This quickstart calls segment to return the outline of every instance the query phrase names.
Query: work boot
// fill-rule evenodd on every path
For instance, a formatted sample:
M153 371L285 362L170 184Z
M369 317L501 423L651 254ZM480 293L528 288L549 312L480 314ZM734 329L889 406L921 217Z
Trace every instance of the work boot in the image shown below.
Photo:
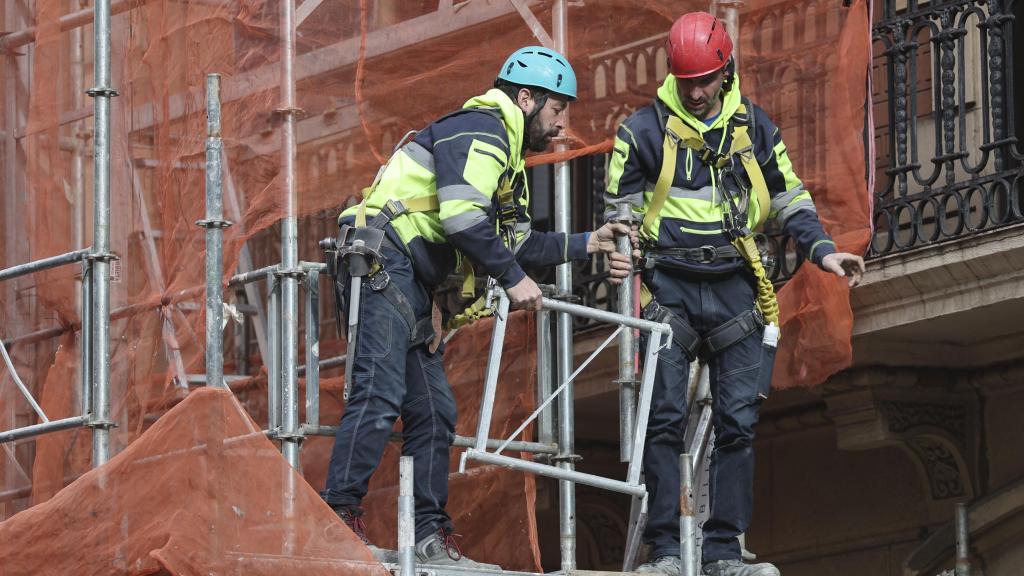
M377 561L382 563L399 564L398 551L381 548L374 545L365 534L365 528L361 518L363 514L363 509L356 507L332 506L332 508L348 527L369 549Z
M469 569L501 571L501 567L494 564L487 564L474 561L464 556L455 541L453 532L442 528L415 544L416 563L439 566L450 566Z
M679 556L665 555L656 558L643 564L636 568L634 572L638 573L666 575L671 576L680 576L681 572L681 560Z
M734 560L721 560L704 564L702 570L702 575L707 576L781 576L779 570L773 565L769 563L746 564L741 560L736 559Z

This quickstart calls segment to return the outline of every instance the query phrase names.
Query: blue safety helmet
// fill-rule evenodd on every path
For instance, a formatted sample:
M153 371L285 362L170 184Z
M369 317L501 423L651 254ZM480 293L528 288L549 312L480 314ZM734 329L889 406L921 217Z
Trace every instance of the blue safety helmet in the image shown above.
M571 100L576 100L577 83L575 74L567 59L557 52L540 46L529 46L517 50L509 56L499 72L497 79L521 86L542 88L550 92L566 96Z

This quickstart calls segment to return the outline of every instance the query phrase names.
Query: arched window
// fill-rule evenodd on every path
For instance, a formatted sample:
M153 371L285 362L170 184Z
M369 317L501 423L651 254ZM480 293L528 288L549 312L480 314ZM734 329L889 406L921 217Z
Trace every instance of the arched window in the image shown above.
M594 77L594 85L595 99L600 99L607 96L607 81L604 63L597 66Z
M656 79L659 83L668 73L667 54L664 47L659 47L654 56Z
M615 79L614 90L617 94L626 90L626 72L625 61L620 59L615 63Z
M791 49L796 46L798 33L797 28L797 15L795 10L787 10L783 17L782 26L782 49Z

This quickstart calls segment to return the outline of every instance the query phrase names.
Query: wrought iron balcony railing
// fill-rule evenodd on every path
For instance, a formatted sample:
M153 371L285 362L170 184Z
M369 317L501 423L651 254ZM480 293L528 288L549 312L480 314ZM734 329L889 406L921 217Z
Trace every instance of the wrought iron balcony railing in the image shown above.
M1019 117L1015 112L1014 91L1021 89L1021 78L1014 78L1015 27L1020 38L1021 25L1011 13L1014 3L997 0L908 1L883 0L881 18L873 26L877 78L884 79L875 94L879 152L874 204L874 231L869 256L876 257L949 241L1023 221L1024 212L1024 155L1017 137Z

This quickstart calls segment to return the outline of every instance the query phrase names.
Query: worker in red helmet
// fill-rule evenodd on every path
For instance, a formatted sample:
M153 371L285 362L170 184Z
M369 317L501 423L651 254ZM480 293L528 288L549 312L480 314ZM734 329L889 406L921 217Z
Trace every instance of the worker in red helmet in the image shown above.
M635 112L620 124L611 157L605 199L608 219L615 219L621 207L629 206L644 249L641 292L645 318L671 324L674 346L659 353L643 466L649 497L649 518L644 534L650 558L637 572L676 575L681 571L679 529L679 457L683 450L688 410L687 393L690 363L699 358L709 365L715 437L710 478L711 510L703 529L702 574L709 576L778 576L778 569L770 563L744 564L739 538L749 527L753 505L754 429L762 402L768 397L779 330L778 305L752 234L770 217L790 235L804 258L829 273L848 278L851 287L858 283L865 268L862 257L838 251L817 217L814 202L795 173L779 130L764 111L742 96L733 58L733 43L722 21L703 11L682 15L671 27L667 44L669 71L652 104Z

